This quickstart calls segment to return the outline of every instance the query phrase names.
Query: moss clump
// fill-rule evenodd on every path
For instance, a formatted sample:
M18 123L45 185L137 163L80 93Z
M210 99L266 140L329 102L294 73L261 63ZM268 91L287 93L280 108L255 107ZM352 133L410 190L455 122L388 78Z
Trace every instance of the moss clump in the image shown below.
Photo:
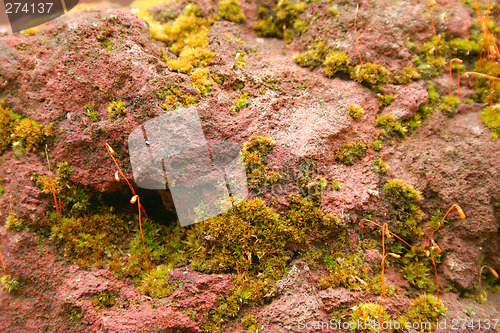
M457 107L460 103L460 99L456 97L452 96L446 96L443 98L443 102L439 104L438 108L445 114L450 116L456 113L457 111Z
M418 206L418 204L422 199L420 192L402 180L398 179L390 179L384 186L384 191L387 198L392 205L392 210L391 215L394 220L394 224L390 227L394 228L395 232L404 237L415 238L419 238L424 234L418 225L422 218L423 214L422 210Z
M0 154L7 150L10 145L12 140L11 135L13 128L13 115L12 111L5 107L0 103Z
M206 49L202 48L194 48L187 45L180 53L178 58L172 59L167 56L163 57L171 71L187 74L191 72L195 68L201 67L201 68L211 65L213 60L214 53Z
M46 138L54 135L52 123L45 127L40 126L37 122L28 118L21 118L21 116L16 114L9 109L3 107L0 103L0 153L6 150L10 145L12 143L14 147L20 154L24 150L31 151L35 151Z
M384 95L379 93L377 96L378 97L380 101L379 106L380 111L392 103L394 99L394 96L392 95Z
M350 106L349 104L348 111L350 116L355 119L359 118L360 116L364 114L364 109L360 106L357 104L351 104Z
M247 328L247 329L246 333L250 333L259 332L259 328L260 329L255 318L253 314L249 313L249 314L241 319L242 324Z
M443 73L443 67L446 63L445 59L442 55L447 52L446 45L444 39L444 35L434 36L430 41L423 44L419 55L413 58L413 62L421 76L426 79L433 78L439 76Z
M119 295L115 292L109 291L103 291L93 296L91 302L95 310L107 309L112 307L116 302Z
M226 20L238 23L244 20L245 16L241 9L240 0L221 0L219 3L219 14L220 18Z
M491 106L484 109L484 110L481 114L481 119L483 123L486 127L490 129L492 138L493 140L497 140L499 135L500 135L500 104L496 104L496 105Z
M215 217L197 226L198 232L212 239L210 246L204 247L202 255L199 259L202 263L200 268L205 271L216 272L235 271L238 264L239 270L251 270L266 271L267 266L281 258L286 262L289 258L285 255L285 247L292 242L304 242L297 233L289 227L287 221L283 220L260 199L256 199L249 201L244 201L233 210L221 216ZM280 275L284 274L284 265L280 268L273 265L273 269L268 272Z
M384 308L381 304L375 303L362 303L352 308L351 321L349 326L354 328L353 332L354 331L359 332L369 332L376 333L381 332L380 329L383 323L389 323L390 319L389 315L385 312ZM383 332L392 332L391 327L387 328L386 329L384 324L384 328ZM372 325L362 325L365 323L372 323Z
M9 274L5 274L0 277L0 283L4 286L0 289L5 289L9 293L13 293L17 291L19 287L19 278L15 276Z
M330 78L333 77L336 73L340 72L345 73L349 73L350 67L350 61L346 53L342 52L333 51L328 53L323 63L325 76Z
M52 226L51 238L54 242L63 252L66 260L72 262L76 263L81 266L86 267L93 264L102 267L105 259L110 258L112 253L124 245L123 240L129 235L129 223L119 218L114 214L108 211L103 211L94 215L77 218L62 218Z
M301 35L307 31L307 22L306 22L297 17L308 8L307 2L298 1L280 0L272 13L264 8L265 7L260 6L258 12L261 19L254 24L254 28L259 36L283 38L288 42L293 41L294 34Z
M191 76L191 81L193 86L197 89L200 94L204 97L208 96L210 92L212 89L213 81L210 77L210 73L208 69L206 68L199 68L195 70Z
M199 8L193 4L188 4L180 15L173 21L163 24L156 22L150 22L150 31L153 38L165 42L171 51L176 54L180 54L186 47L190 47L194 49L206 49L208 45L208 32L212 22L209 20L202 17Z
M342 148L336 150L335 155L336 160L341 163L348 165L352 165L361 158L366 155L367 145L362 141L357 142L345 143Z
M252 136L244 145L242 152L244 163L246 168L248 185L249 189L254 190L262 186L266 188L271 186L280 180L281 178L278 172L271 170L266 166L267 160L267 156L274 147L276 143L270 137L258 136Z
M120 100L118 100L110 103L108 109L108 116L111 121L113 121L123 116L127 113L124 102Z
M341 286L354 291L355 286L359 285L354 276L363 279L366 277L366 268L364 265L364 255L361 253L348 254L338 251L332 254L328 254L324 255L323 260L325 266L329 273L327 277L321 280L318 286L320 289L335 288Z
M194 95L182 91L178 88L170 86L166 86L155 94L159 99L164 101L162 108L165 110L171 110L177 108L196 104L198 102L198 98Z
M84 106L85 113L83 114L86 116L93 122L97 121L99 118L99 116L95 109L95 106L91 103L89 103Z
M9 214L6 219L5 228L12 231L17 231L15 232L21 231L24 227L25 222L12 214Z
M176 288L176 286L170 283L165 277L171 270L169 267L162 265L156 267L153 271L144 278L138 288L145 295L156 298L162 298L170 296Z
M250 105L250 102L248 96L249 96L248 92L245 92L235 101L231 110L232 115L233 114L238 111Z
M372 145L372 148L376 151L380 151L383 147L383 142L380 140L375 140Z
M377 116L375 123L375 126L379 127L383 129L387 135L392 135L396 134L404 138L405 137L408 130L401 122L395 120L394 116L390 114L388 114L384 116Z
M445 314L446 310L444 306L442 301L437 298L436 296L428 294L424 294L415 299L409 308L407 313L398 320L402 323L418 323L422 324L427 323L431 324L426 326L421 325L422 332L435 332L436 328L436 324L439 319Z
M314 43L309 45L307 51L302 53L297 54L293 56L294 61L300 66L305 68L314 69L322 64L328 51L326 44L322 41L317 41Z
M410 66L406 66L402 71L402 72L394 74L393 79L392 81L396 84L406 84L419 79L421 78L421 74L412 67Z
M389 170L389 165L380 158L376 158L378 159L375 159L371 168L373 171L382 174L386 174Z
M350 75L351 79L369 87L374 88L380 85L383 85L390 82L390 73L383 65L371 63L365 63L357 66L351 70Z

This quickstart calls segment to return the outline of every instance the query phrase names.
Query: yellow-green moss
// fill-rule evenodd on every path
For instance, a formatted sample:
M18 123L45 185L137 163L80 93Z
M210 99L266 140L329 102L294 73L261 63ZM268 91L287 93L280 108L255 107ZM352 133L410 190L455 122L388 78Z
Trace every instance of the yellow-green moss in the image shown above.
M146 275L146 276L141 282L138 288L145 295L156 298L162 298L170 296L176 288L176 284L172 284L164 277L170 272L171 268L164 265L160 265L155 268L151 273Z
M345 143L342 148L336 150L335 155L336 160L341 163L348 165L352 165L361 158L366 155L367 146L364 142L360 141L358 142Z
M377 116L375 124L375 126L379 127L383 129L387 135L392 135L397 134L402 137L406 137L406 134L408 130L401 122L395 120L394 116L390 114L383 116Z
M383 147L383 142L380 140L375 140L372 145L372 148L376 151L380 151Z
M174 59L169 58L164 55L164 60L166 61L169 68L172 71L178 72L186 74L190 72L193 68L204 67L209 66L213 62L214 53L206 49L202 48L194 48L187 45L180 53L178 58Z
M350 106L349 104L348 111L350 116L355 119L359 118L360 116L364 114L364 109L360 106L357 104L351 104Z
M403 325L406 323L428 323L430 324L427 328L421 325L422 332L435 332L436 328L436 324L439 319L445 314L446 310L444 306L442 301L437 298L436 296L428 294L424 294L416 298L410 306L406 314L402 316L399 320Z
M103 291L93 296L91 302L94 308L94 309L99 310L103 309L110 308L115 304L118 297L117 293L116 292L108 291Z
M201 95L205 97L209 95L209 94L212 89L213 81L210 77L210 73L208 69L206 68L198 68L192 73L191 78L192 85L196 88Z
M386 95L378 93L377 96L378 97L380 101L379 105L379 109L381 110L389 105L393 102L394 98L394 96L392 95Z
M163 109L167 110L171 110L179 107L193 105L198 102L198 98L194 95L181 91L179 88L171 86L167 86L162 89L155 94L159 99L164 101Z
M421 78L421 74L412 67L410 66L406 66L402 71L395 74L394 74L393 78L393 82L396 84L406 84L419 79Z
M375 159L372 166L372 170L378 173L385 174L389 171L389 165L380 158L376 158L378 159Z
M321 65L324 61L328 51L326 44L322 41L318 41L313 43L308 46L308 51L294 55L293 58L294 60L299 66L308 68L312 70L313 69Z
M84 106L84 110L87 111L83 114L86 116L93 122L97 121L99 118L99 116L95 109L95 106L91 103L89 103Z
M231 113L234 113L250 105L250 101L248 97L249 96L248 92L244 92L234 103L232 109L231 108Z
M219 14L220 18L226 20L238 23L244 20L245 16L241 9L240 0L221 0L219 3Z
M485 103L490 104L491 101L495 102L500 100L500 80L493 81L489 79L478 76L476 76L475 89L476 93L475 93L474 97L477 101ZM474 71L477 72L486 74L495 77L500 77L500 63L496 62L488 61L485 59L479 59L474 65Z
M170 50L176 54L180 54L182 50L186 47L206 49L208 45L208 32L212 22L209 20L202 17L201 16L199 8L193 4L188 4L180 15L173 21L163 24L150 22L150 30L152 37L166 43Z
M358 65L352 69L350 75L351 79L369 87L374 88L387 83L390 82L390 73L383 65L371 63L364 63L363 65Z
M308 8L307 2L298 1L280 0L272 13L260 5L258 12L261 19L254 24L254 28L259 36L284 38L287 42L291 42L295 34L300 36L307 31L307 23L297 17Z
M412 239L419 238L424 234L418 224L422 220L423 213L418 205L422 198L420 192L407 183L400 179L390 179L384 186L384 191L388 200L392 205L392 209L390 213L392 218L391 223L389 223L389 227L401 236L410 238Z
M326 254L323 258L324 265L329 272L328 276L320 281L318 286L320 289L335 288L341 286L353 291L356 285L359 291L359 283L354 276L362 279L366 278L366 268L364 265L364 255L361 253L348 254L338 251L332 254Z
M324 73L326 77L332 77L338 72L349 73L350 69L350 61L346 53L342 52L334 51L330 51L326 57L323 63L324 69Z
M4 151L8 149L12 141L12 137L11 136L13 128L14 120L13 116L14 116L13 112L9 109L5 107L0 103L0 154L4 152Z
M0 289L5 289L9 293L13 293L17 291L19 287L19 278L13 275L9 274L5 274L0 277L0 283L3 287Z
M249 189L256 189L262 186L265 187L270 187L281 179L281 177L278 172L271 170L266 166L267 160L267 156L274 147L276 143L270 137L258 136L252 136L244 145L242 152L244 163L246 168L248 185Z
M352 308L350 327L355 328L351 331L358 332L362 332L379 333L383 323L390 323L390 317L385 311L383 305L376 303L360 303L359 305ZM393 331L390 326L388 329L384 327L383 332L388 333ZM371 325L365 325L365 323L371 323Z
M456 97L452 96L445 96L443 99L442 103L439 104L438 108L445 114L450 116L456 113L457 111L457 107L460 103L460 99Z
M484 125L491 130L491 136L493 140L497 140L500 133L500 103L492 106L485 108L481 115L481 119Z
M125 115L126 115L127 111L124 103L122 100L118 100L110 103L108 107L108 116L111 121L113 121Z
M6 219L5 226L6 229L13 231L21 231L24 227L25 224L23 220L19 218L12 214L9 214Z

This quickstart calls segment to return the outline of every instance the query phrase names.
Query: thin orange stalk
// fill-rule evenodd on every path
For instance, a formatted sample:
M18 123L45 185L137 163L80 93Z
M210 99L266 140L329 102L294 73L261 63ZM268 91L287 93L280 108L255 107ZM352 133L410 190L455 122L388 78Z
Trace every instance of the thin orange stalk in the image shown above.
M4 261L1 250L0 251L0 259L5 275L7 275L7 272Z
M428 9L430 14L432 27L433 29L434 35L436 38L436 43L435 54L436 58L438 54L437 52L438 48L438 43L437 34L433 18L432 7L434 7L436 5L436 1L434 0L429 0L427 1Z
M125 180L134 196L137 195L137 194L134 188L131 184L128 179L122 171L114 156L115 153L112 147L107 143L105 143L106 148L109 154L113 160L120 174ZM140 205L140 209L147 219L148 220L150 220L145 210L142 205ZM117 176L115 172L115 181L117 178Z
M141 214L141 208L140 199L138 195L134 195L136 196L132 197L131 202L132 204L136 202L134 201L137 201L138 207L139 223L140 229L143 245L146 261L148 272L150 272L150 269L148 257L145 245L145 241L142 227Z
M449 97L451 98L452 80L452 68L453 62L456 62L460 64L464 62L462 60L457 58L453 58L450 62L450 78L449 93ZM457 98L460 84L460 67L458 70L458 79L457 94ZM450 101L451 103L450 99L448 102L448 106L450 106Z
M437 271L437 267L433 256L433 248L431 248L430 252L431 256L432 264L433 262L435 276L437 285L437 297L439 300L439 283Z
M475 75L492 80L500 80L500 77L494 77L486 74L475 72L467 72L463 74L467 77L470 75Z
M462 209L459 205L455 204L452 204L452 205L448 210L440 222L437 228L433 231L429 237L428 242L427 240L426 246L430 246L429 245L431 242L433 234L440 228L444 221L446 217L451 211L454 207L456 209L462 219L465 219L466 217Z
M61 217L61 209L60 200L58 203L54 182L52 175L49 157L47 149L47 145L45 145L45 150L47 162L48 163L49 177L50 180L53 197L55 204L56 212L57 216L57 220L60 221Z
M356 7L355 19L355 23L354 27L355 31L356 44L358 56L360 61L360 64L363 65L363 63L362 58L360 53L359 42L357 30L357 16L359 8L359 3Z

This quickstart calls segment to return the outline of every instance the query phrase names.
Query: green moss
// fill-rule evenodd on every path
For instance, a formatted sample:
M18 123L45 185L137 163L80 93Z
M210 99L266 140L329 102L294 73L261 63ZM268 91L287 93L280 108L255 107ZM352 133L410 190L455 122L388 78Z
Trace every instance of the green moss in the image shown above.
M383 65L371 63L365 63L361 65L358 65L350 71L350 75L351 79L362 84L367 86L373 88L383 85L390 82L390 73Z
M289 43L293 40L294 35L301 35L307 31L307 23L297 17L309 7L305 2L299 1L280 0L273 11L269 11L260 5L258 13L261 20L254 23L254 28L259 36L283 38Z
M120 100L118 100L110 103L108 107L108 116L111 121L113 121L123 116L127 113L124 102Z
M452 96L444 96L443 101L438 107L444 114L448 115L452 115L456 113L457 111L457 107L460 103L460 99L456 97Z
M170 86L166 86L155 94L159 99L164 101L163 109L167 110L171 110L177 108L196 104L198 102L198 98L194 95L182 91L178 88Z
M327 55L323 63L324 69L324 73L326 77L333 77L337 72L345 73L349 73L350 69L350 61L347 55L343 52L331 51Z
M325 43L322 41L317 41L309 45L307 51L302 53L297 54L293 56L294 61L300 66L305 68L314 69L322 64L325 60L328 50Z
M414 287L421 290L432 290L432 276L431 269L427 263L421 262L409 262L403 266L402 270L402 274L405 279Z
M379 127L383 129L387 135L392 135L396 134L402 137L406 137L406 134L408 130L401 122L395 120L394 116L390 114L388 114L384 116L377 116L375 124L375 126Z
M99 118L99 116L95 109L95 106L91 103L89 103L84 106L84 110L87 111L83 114L86 116L93 122L97 121Z
M328 254L324 255L323 260L325 267L328 271L329 275L321 280L318 286L320 289L335 288L341 286L353 291L356 285L359 289L359 284L354 276L362 279L366 278L366 268L364 264L364 255L361 253L348 254L338 251L332 254Z
M390 317L385 311L383 305L376 303L362 303L352 308L350 327L354 327L353 331L358 332L368 332L377 333L381 331L376 323L378 323L382 328L382 323L390 323ZM383 332L393 332L390 328L384 329ZM365 322L372 323L372 325L364 325Z
M192 48L195 50L206 49L208 45L208 32L212 22L209 20L202 17L201 16L199 8L193 4L188 4L180 15L173 21L166 23L150 22L150 31L153 38L165 42L171 51L176 54L180 54L185 48Z
M75 323L79 323L83 317L83 312L81 308L82 307L74 306L70 306L66 309L65 314Z
M420 238L423 234L421 229L418 225L422 218L423 213L418 204L422 199L420 192L402 180L398 179L390 179L384 186L384 191L388 200L392 205L391 217L394 220L389 223L389 227L401 236L416 239Z
M249 189L254 190L260 187L264 187L267 188L278 182L281 178L278 172L271 170L266 166L267 160L267 156L274 147L276 143L270 137L258 136L252 136L244 145L242 152L244 163L246 168L248 185Z
M116 292L108 291L103 291L93 296L91 302L95 310L107 309L112 307L116 302L118 295Z
M244 20L245 16L241 9L240 0L221 0L219 3L219 15L222 19L238 23Z
M129 222L126 222L109 211L105 211L91 215L79 218L72 217L68 218L64 217L52 226L51 238L57 246L64 254L66 260L73 262L85 267L95 264L101 267L104 260L111 257L112 253L116 251L124 245L123 241L129 233Z
M434 230L438 227L442 220L444 216L444 212L443 214L438 208L433 215L430 218L428 224L429 222L429 227L433 230ZM445 220L443 221L443 225L444 225L449 221Z
M11 138L13 145L17 143L19 144L19 146L28 151L35 151L41 144L45 139L49 137L54 135L53 130L53 125L51 124L45 127L40 126L37 122L28 118L23 118L23 119L15 121L12 131Z
M372 145L372 148L376 151L380 151L383 147L383 142L380 140L375 140Z
M483 123L486 127L490 129L492 138L493 140L497 140L500 133L500 104L495 104L497 105L490 106L484 109L484 110L481 114L481 119Z
M446 63L445 58L445 53L448 54L447 46L444 40L444 34L434 37L430 41L423 44L420 52L420 56L415 57L413 61L416 66L418 71L424 79L428 79L433 78L439 76L443 73L443 67Z
M165 55L163 57L171 71L179 72L186 74L190 73L194 68L202 68L211 65L213 61L214 53L206 49L198 47L198 48L187 46L180 53L178 58L172 59Z
M377 96L378 97L380 101L379 106L380 111L392 103L394 99L394 96L392 95L384 95L379 93Z
M246 52L241 51L237 51L236 54L235 58L236 64L238 68L242 68L245 66L246 62L246 56L247 56Z
M478 76L476 76L476 80L475 87L476 93L474 97L477 101L489 104L493 101L500 101L500 81L498 80L493 81L489 79ZM490 61L486 61L486 59L479 59L474 65L474 71L477 72L486 74L495 77L500 77L500 63Z
M233 108L232 106L231 112L232 114L250 105L250 102L248 96L249 96L248 92L244 92L234 103Z
M0 277L0 283L4 286L0 289L4 289L9 293L13 293L17 291L19 287L19 278L13 275L7 274L5 274Z
M436 324L439 319L445 314L446 310L444 306L442 301L437 298L436 296L428 294L424 294L415 299L409 308L406 314L401 317L400 322L404 324L408 322L411 323L431 323L428 327L421 326L423 332L435 332L436 328Z
M409 66L408 66L404 68L402 72L399 72L393 75L393 82L396 84L406 84L419 79L421 78L421 74L416 71L413 67Z
M177 287L171 283L164 277L169 273L171 269L170 267L162 265L158 266L149 274L142 280L139 286L139 290L145 295L156 298L162 298L170 296Z
M376 158L378 159L375 159L371 168L373 171L381 174L385 174L387 173L389 169L389 165L380 158Z
M192 85L196 88L201 95L201 96L205 97L209 95L209 94L212 89L213 81L210 77L210 73L208 69L206 68L198 68L192 73L191 78Z
M257 322L253 314L249 313L249 314L242 318L241 321L242 323L247 329L245 333L255 333L260 331L260 327L257 324Z
M358 142L345 143L342 148L336 150L335 155L336 160L341 163L348 165L352 165L361 158L366 155L367 146L364 142L360 141Z
M25 224L23 220L19 218L12 214L9 214L6 219L5 228L9 230L18 232L22 230L23 230Z
M351 104L350 106L349 104L348 111L350 116L355 119L359 118L360 116L364 114L364 111L362 107L357 104Z

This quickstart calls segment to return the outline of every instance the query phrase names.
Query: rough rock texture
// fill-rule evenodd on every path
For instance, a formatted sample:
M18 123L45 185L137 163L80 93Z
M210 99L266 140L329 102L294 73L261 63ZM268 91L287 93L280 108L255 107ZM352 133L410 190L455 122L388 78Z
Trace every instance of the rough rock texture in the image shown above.
M363 236L357 233L357 222L369 213L382 221L389 210L382 186L390 178L403 179L422 192L424 199L421 205L426 219L438 209L445 211L455 202L463 208L468 218L462 221L454 211L434 237L444 251L438 273L442 286L450 285L458 292L474 292L479 270L484 263L499 269L499 214L495 207L500 200L498 166L500 162L499 143L492 140L480 117L483 104L461 104L456 115L448 117L437 110L404 140L396 138L378 153L370 146L380 133L374 121L380 109L376 91L344 77L326 78L321 67L312 71L295 64L291 55L301 52L319 36L325 37L327 46L347 53L353 64L359 63L354 30L355 4L345 4L346 12L333 18L328 13L330 2L311 2L301 17L310 20L308 31L288 44L280 39L259 37L251 27L258 18L256 2L242 3L247 20L239 24L216 20L209 32L209 49L216 53L209 71L223 78L223 83L214 83L212 92L204 99L191 84L189 76L169 71L160 51L165 45L152 39L146 22L127 10L105 6L69 14L45 25L33 36L10 34L0 38L0 98L17 113L46 125L53 123L57 134L46 141L52 166L67 160L72 167L71 181L92 191L114 194L125 186L114 181L115 166L103 147L106 141L114 147L117 159L127 175L131 176L126 138L137 126L165 112L156 93L168 85L199 98L198 108L206 138L242 144L254 135L268 135L277 142L267 165L285 175L299 174L302 160L313 160L317 167L316 172L329 180L342 183L341 190L327 188L321 195L323 211L337 215L349 232L349 246L355 248ZM161 300L147 299L129 280L118 280L106 269L85 269L66 263L48 238L47 212L53 211L53 201L31 182L31 173L48 174L42 146L37 152L16 156L12 150L0 155L0 175L5 192L0 198L0 216L4 220L11 212L29 221L39 234L25 232L15 233L0 226L0 246L8 271L21 278L20 292L12 295L0 290L0 332L134 332L138 331L201 332L206 321L205 314L217 308L220 297L230 295L234 274L202 274L185 267L174 269L167 278L180 284L172 295ZM266 305L244 310L253 313L263 332L299 332L298 321L328 321L336 310L348 309L362 302L378 300L368 292L356 293L340 288L317 291L317 283L328 274L323 267L311 268L299 259L289 263L287 275L277 282L276 296ZM360 1L357 25L363 61L382 63L393 73L411 65L412 54L403 39L408 36L420 46L433 36L429 13L424 1L380 1ZM455 0L440 1L433 11L437 32L460 38L468 38L472 23L472 9ZM392 114L398 119L410 119L429 99L423 80L403 85L385 85L384 92L394 94L395 100L382 114ZM449 292L443 296L450 319L462 316L488 318L498 317L498 293L489 295L489 303L480 305ZM347 142L365 141L368 153L352 166L337 163L334 152ZM286 196L296 192L300 185L290 180L260 194L276 209L286 208ZM103 291L118 293L118 301L110 309L97 310L92 306L91 297ZM387 284L403 291L411 287L396 268L387 269ZM411 298L387 298L386 310L394 314L406 310L411 302ZM108 104L117 99L124 100L127 114L115 120L108 119ZM366 253L370 274L377 274L381 256L377 249ZM243 91L251 91L250 105L232 114L230 110ZM373 160L379 156L390 165L389 174L382 175L372 170ZM216 11L217 3L195 0L204 16ZM358 120L350 117L347 110L350 104L361 104L365 112ZM472 97L474 80L464 78L461 97ZM98 118L94 123L85 114L84 105L94 103ZM446 95L448 75L436 79L438 90ZM238 317L227 328L228 332L244 332ZM246 66L236 66L236 52L246 52ZM69 315L75 306L82 310L82 319L72 321ZM177 15L186 2L168 7L169 15ZM165 4L151 12L165 15ZM101 41L103 35L110 41L111 49ZM425 234L430 235L429 227L424 225ZM264 4L273 8L273 0Z

